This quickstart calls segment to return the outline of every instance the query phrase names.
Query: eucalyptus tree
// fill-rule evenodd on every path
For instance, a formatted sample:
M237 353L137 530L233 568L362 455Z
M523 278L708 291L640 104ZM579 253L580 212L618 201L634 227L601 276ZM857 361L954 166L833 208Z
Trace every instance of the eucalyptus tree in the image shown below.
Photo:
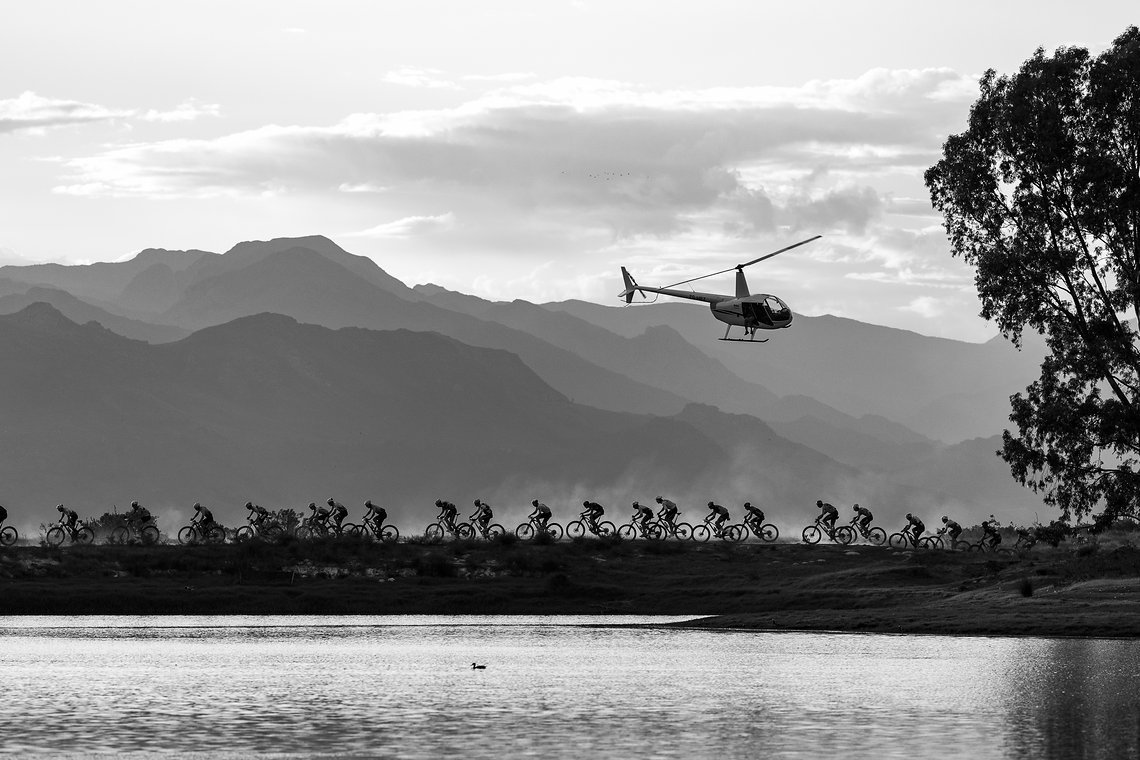
M982 315L994 323L1019 347L1026 330L1043 334L1049 349L1038 380L1010 399L1016 432L1005 431L1001 452L1015 479L1039 492L1067 518L1097 513L1108 516L1136 511L1140 500L1140 358L1136 325L1140 303L1140 31L1133 25L1097 56L1080 47L1062 47L1049 56L1040 48L1011 76L985 72L965 130L946 139L942 159L924 174L935 208L943 214L952 252L974 267Z

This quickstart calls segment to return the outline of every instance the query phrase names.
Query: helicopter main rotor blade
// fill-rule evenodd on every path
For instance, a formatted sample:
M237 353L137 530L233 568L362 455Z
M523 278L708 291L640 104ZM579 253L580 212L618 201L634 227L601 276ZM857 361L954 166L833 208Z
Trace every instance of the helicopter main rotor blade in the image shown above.
M817 235L813 237L788 246L743 264L739 264L733 267L668 285L666 288L671 288L721 274L741 269L806 244L822 237L822 235Z
M822 237L822 235L816 235L814 237L804 240L758 258L743 264L739 264L733 269L740 269L770 258L813 241Z

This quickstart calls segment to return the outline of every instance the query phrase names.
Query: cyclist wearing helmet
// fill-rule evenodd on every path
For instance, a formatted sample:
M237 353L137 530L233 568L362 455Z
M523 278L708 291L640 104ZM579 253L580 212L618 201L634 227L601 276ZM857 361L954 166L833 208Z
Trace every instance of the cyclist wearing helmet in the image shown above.
M638 501L634 501L631 505L634 515L634 521L639 527L643 535L647 529L649 520L653 517L653 511L648 507L641 505Z
M724 507L712 501L708 501L707 506L710 512L704 520L705 524L711 522L715 535L720 536L722 526L730 517L728 510Z
M951 542L951 547L957 541L963 529L960 524L946 516L942 516L941 520L943 524L943 528L939 531L940 533L944 532L949 535Z
M583 501L584 513L587 520L590 524L593 533L597 533L598 529L598 521L604 513L604 507L596 502L587 500Z
M78 515L74 510L67 508L62 504L58 504L57 509L60 513L59 524L65 525L73 536L77 530Z
M873 515L869 509L860 506L857 502L852 508L856 515L852 522L855 527L865 536L873 519Z
M456 529L455 522L458 512L456 505L450 502L442 500L436 500L435 505L440 511L437 519L445 525L453 533Z
M131 511L126 515L126 519L129 524L133 524L136 528L140 528L153 520L152 515L146 508L142 507L138 501L131 502Z
M906 515L908 522L907 528L911 531L912 537L912 542L916 545L923 532L925 531L925 525L920 519L908 512Z
M210 530L214 524L214 519L211 510L203 506L199 503L194 503L194 514L191 518L190 525L200 527L202 531L202 535L208 535Z
M534 498L531 503L533 508L527 519L530 520L536 520L541 529L545 531L548 523L552 516L552 512L548 506Z
M661 507L658 513L659 518L670 526L674 527L678 513L677 505L671 500L658 496L655 500Z
M259 527L269 518L269 511L259 505L255 505L251 502L247 502L245 508L250 512L247 516L247 520L253 527Z
M759 533L765 519L765 513L759 508L746 501L743 506L746 513L744 519L752 525L755 532Z
M335 530L339 535L342 531L342 525L343 521L348 514L348 510L344 505L337 502L331 497L327 501L330 511L330 515L335 525Z
M318 507L313 501L308 506L308 507L312 513L310 519L312 523L327 527L330 514L329 510L323 506Z
M364 505L366 509L364 520L371 523L374 528L374 532L377 536L381 536L381 531L383 524L388 514L384 508L373 504L369 499Z
M821 514L817 518L817 522L826 524L829 534L834 532L835 524L838 517L838 510L832 505L821 500L817 500L816 505L821 510Z
M988 542L991 548L996 546L1001 543L1002 538L998 529L998 523L995 517L991 514L990 518L982 522L983 533L982 542Z
M481 528L481 532L485 534L488 528L488 525L493 516L493 512L490 505L486 502L476 498L473 503L476 508L475 512L468 518L477 521Z

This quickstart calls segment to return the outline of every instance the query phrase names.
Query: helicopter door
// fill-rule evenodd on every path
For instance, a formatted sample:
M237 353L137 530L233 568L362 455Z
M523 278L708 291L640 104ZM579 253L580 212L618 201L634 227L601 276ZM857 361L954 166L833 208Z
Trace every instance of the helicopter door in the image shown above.
M757 324L772 325L773 323L763 305L758 303L746 301L741 304L742 310L742 315L748 324L753 325Z
M767 322L771 325L773 321L790 321L791 317L791 313L789 308L783 301L776 297L770 295L766 297L766 307L772 321Z

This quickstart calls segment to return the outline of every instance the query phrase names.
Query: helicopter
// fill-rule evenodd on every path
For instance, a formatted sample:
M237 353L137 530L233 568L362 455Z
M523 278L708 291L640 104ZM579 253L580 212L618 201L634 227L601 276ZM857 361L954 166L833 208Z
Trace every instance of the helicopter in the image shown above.
M635 293L640 293L644 299L647 292L709 303L713 315L716 319L727 324L725 335L718 340L749 343L753 342L766 343L767 339L756 340L756 331L786 328L791 324L793 315L787 304L774 295L750 292L743 272L744 268L819 239L823 235L817 235L734 267L697 277L660 288L639 285L623 265L621 269L626 289L618 296L630 304ZM673 289L678 286L728 272L736 270L736 295L725 295ZM743 326L746 338L730 338L729 333L733 326Z

